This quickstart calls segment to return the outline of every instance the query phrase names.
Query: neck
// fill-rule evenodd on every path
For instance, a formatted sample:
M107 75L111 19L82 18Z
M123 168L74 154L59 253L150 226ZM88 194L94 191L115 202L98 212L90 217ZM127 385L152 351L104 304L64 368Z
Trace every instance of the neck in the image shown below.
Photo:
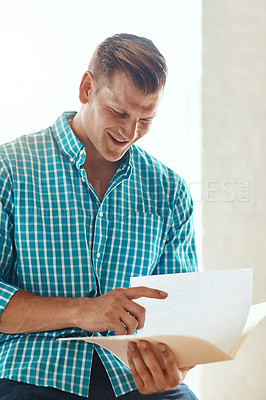
M86 159L83 165L87 175L88 180L94 188L100 200L102 200L107 189L120 164L120 161L114 162L110 162L101 157L84 133L82 127L78 113L73 120L69 121L69 125L79 140L84 146L86 150Z

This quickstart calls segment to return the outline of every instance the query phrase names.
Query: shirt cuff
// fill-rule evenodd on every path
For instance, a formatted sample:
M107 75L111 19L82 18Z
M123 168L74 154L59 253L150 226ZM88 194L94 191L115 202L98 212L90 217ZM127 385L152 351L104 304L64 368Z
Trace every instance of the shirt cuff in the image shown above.
M5 283L1 281L0 284L0 316L1 314L13 296L13 295L20 289L16 287L9 284Z

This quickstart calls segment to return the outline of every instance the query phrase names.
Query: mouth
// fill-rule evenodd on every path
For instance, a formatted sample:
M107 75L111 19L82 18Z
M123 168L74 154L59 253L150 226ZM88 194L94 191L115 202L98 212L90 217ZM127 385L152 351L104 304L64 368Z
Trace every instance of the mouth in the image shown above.
M111 140L116 146L123 147L129 143L130 142L122 139L115 138L112 134L111 136L110 132L107 132Z

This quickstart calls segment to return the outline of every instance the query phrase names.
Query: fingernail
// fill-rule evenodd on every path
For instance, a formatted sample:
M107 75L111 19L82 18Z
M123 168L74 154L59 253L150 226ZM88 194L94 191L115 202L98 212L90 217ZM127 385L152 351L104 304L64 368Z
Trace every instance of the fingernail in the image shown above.
M160 291L160 296L164 297L168 296L168 293L164 292L165 291Z
M129 342L128 347L130 351L134 352L136 349L136 344L133 342Z
M158 347L159 351L164 352L166 351L166 346L164 344L160 343L159 345L158 343Z
M139 347L143 350L145 350L147 347L146 343L144 342L139 342Z

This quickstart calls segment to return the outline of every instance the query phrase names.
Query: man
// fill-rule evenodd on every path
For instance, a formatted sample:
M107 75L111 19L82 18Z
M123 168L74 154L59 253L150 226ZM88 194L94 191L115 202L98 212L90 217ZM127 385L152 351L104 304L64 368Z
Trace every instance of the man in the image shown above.
M167 69L164 58L150 40L123 33L109 38L99 45L81 82L79 96L82 105L80 111L64 113L50 128L34 134L25 136L0 147L1 165L1 232L0 333L0 399L121 399L196 399L193 394L182 382L188 369L179 369L170 349L162 343L157 346L163 362L163 368L148 342L129 343L128 356L130 370L107 350L82 341L61 341L56 339L67 337L116 334L131 334L144 325L146 311L132 300L144 296L163 300L168 295L157 290L143 287L129 288L130 276L194 271L197 270L192 218L192 202L186 186L180 177L134 144L147 133L156 114L165 83Z

